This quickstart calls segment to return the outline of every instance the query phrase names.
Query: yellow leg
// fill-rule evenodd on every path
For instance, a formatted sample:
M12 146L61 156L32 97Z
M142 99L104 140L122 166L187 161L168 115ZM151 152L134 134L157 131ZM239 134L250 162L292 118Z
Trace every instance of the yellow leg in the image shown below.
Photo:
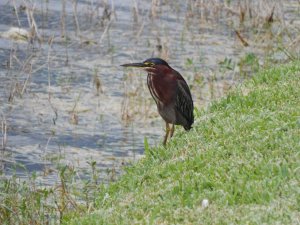
M173 135L175 130L175 125L173 123L170 131L170 139Z
M164 147L166 145L170 130L169 124L167 122L166 124L166 132L163 143Z

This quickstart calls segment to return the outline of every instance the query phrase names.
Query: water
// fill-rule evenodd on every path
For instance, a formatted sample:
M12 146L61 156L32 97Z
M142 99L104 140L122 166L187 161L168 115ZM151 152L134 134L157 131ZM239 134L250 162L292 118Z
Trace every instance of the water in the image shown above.
M106 168L119 170L122 165L140 158L143 154L143 144L145 136L152 146L161 143L165 125L157 112L146 85L146 73L136 70L125 70L118 65L142 60L154 56L163 57L186 78L191 87L196 108L206 107L212 100L225 95L230 88L245 79L256 67L266 64L266 59L283 61L288 59L288 55L279 50L278 46L287 46L300 35L296 28L299 24L299 3L295 1L278 1L275 5L273 25L267 26L262 23L272 10L273 1L256 1L256 3L245 3L245 7L253 7L253 14L257 13L261 18L248 18L242 25L238 16L232 14L225 9L222 1L154 1L153 6L147 1L112 0L106 4L105 1L78 1L76 14L73 1L33 1L34 5L16 0L17 16L14 9L13 1L0 1L0 68L0 110L3 129L0 140L4 140L1 146L2 170L3 176L8 176L15 172L21 177L36 172L42 175L40 179L43 184L50 184L56 182L57 177L55 170L58 164L64 164L84 170L88 168L91 161L96 161L98 167L104 171ZM38 35L30 41L14 40L6 35L10 27L18 27L30 31L28 19L31 11L37 26ZM250 42L250 47L244 47L233 31L240 30L242 35ZM237 4L234 0L230 8L239 12ZM291 46L287 51L297 51L296 47ZM99 90L95 84L97 80L101 84ZM7 139L4 138L4 124L6 128ZM246 56L255 56L251 62ZM286 28L289 32L283 33Z

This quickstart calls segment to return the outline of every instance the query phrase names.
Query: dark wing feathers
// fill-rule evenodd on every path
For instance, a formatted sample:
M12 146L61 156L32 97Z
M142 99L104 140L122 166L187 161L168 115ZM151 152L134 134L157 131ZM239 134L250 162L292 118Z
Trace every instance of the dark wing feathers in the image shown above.
M194 121L193 109L194 109L192 98L189 87L188 87L187 83L183 80L177 80L178 88L177 93L175 106L177 110L180 114L186 121L187 122L183 125L186 130L189 130Z

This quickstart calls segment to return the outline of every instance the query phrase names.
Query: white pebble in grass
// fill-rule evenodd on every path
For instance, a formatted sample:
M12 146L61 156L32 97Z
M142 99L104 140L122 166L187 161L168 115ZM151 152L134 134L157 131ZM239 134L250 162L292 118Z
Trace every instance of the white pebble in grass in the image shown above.
M209 200L207 199L203 199L202 202L202 206L203 208L207 208L209 205Z

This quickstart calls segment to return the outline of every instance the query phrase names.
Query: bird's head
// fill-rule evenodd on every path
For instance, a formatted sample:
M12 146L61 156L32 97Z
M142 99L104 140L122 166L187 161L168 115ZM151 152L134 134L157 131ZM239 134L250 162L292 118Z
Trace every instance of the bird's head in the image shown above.
M121 65L121 66L126 67L130 67L141 68L147 71L147 72L151 72L154 73L158 71L167 69L171 69L167 62L162 59L158 58L150 58L140 63L130 63Z

